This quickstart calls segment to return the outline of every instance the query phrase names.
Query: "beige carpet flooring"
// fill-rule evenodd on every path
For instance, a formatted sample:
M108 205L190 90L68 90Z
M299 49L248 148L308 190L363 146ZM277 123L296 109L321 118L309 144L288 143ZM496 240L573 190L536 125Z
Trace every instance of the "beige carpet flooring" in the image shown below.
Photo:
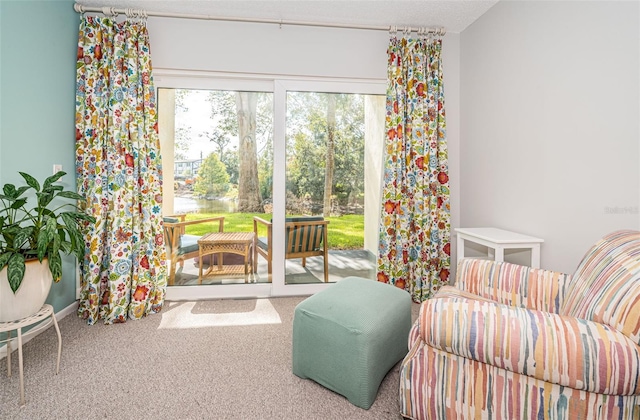
M167 302L163 312L138 321L130 321L124 324L88 326L73 314L60 321L63 343L60 374L55 376L56 336L52 327L23 346L26 406L20 408L17 351L12 356L13 377L7 378L6 359L0 360L0 419L345 419L400 419L398 399L399 365L395 366L384 379L375 402L368 411L351 404L343 397L311 381L298 378L291 371L291 344L293 311L304 297L186 302ZM412 304L413 318L417 316L419 305Z

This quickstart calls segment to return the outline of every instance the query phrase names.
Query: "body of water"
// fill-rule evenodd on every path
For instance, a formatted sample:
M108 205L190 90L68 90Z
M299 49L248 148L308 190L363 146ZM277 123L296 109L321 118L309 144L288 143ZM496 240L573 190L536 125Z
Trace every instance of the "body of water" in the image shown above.
M217 200L195 199L191 197L174 197L174 213L192 213L196 212L205 213L232 213L237 211L237 204L235 200Z

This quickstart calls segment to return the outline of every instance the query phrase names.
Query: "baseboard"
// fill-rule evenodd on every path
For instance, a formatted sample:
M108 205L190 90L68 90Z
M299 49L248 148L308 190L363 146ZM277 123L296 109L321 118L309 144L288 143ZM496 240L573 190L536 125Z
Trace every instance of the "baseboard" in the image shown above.
M51 326L51 322L43 321L35 327L24 333L23 332L22 339L23 345L44 331L50 326ZM58 322L67 316L76 312L78 307L78 301L76 301L60 311L55 313L55 317ZM7 347L5 342L0 348L0 360L6 357L6 349ZM13 337L12 340L12 348L13 350L17 349L17 338Z

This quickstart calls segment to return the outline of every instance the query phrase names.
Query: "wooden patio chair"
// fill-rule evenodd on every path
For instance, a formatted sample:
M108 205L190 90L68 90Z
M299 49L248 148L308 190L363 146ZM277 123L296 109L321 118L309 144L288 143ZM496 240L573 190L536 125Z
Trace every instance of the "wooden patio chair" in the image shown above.
M184 260L199 257L198 239L202 236L192 235L185 234L185 226L207 223L211 223L212 229L206 233L217 232L223 232L224 228L224 216L215 217L196 220L186 221L186 214L166 216L163 218L165 239L167 251L170 262L169 285L174 285L177 264L179 263L182 269L184 266ZM217 228L214 226L217 221Z
M324 283L328 282L328 263L327 242L326 238L328 221L323 218L324 217L301 217L285 218L285 225L286 238L285 247L285 259L302 258L302 267L306 267L306 257L322 256L324 263ZM257 245L254 249L254 258L257 262L258 254L261 255L266 259L268 266L269 282L271 282L272 266L272 222L266 220L259 217L254 217L254 231ZM266 227L266 236L260 236L259 233L264 233Z

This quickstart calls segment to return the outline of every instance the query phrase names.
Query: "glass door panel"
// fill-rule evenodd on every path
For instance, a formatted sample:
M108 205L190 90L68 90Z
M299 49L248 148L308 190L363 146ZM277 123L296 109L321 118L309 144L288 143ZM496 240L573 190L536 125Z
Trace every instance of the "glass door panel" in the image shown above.
M284 237L285 285L331 283L349 276L375 278L379 212L385 103L384 96L347 93L334 93L299 91L287 91L285 133L286 155L286 183Z
M272 209L273 149L273 94L269 92L159 88L159 122L163 163L163 211L168 247L168 262L171 275L170 285L177 286L269 283L268 261L256 253L255 247L260 243L254 232L254 218L270 221Z

